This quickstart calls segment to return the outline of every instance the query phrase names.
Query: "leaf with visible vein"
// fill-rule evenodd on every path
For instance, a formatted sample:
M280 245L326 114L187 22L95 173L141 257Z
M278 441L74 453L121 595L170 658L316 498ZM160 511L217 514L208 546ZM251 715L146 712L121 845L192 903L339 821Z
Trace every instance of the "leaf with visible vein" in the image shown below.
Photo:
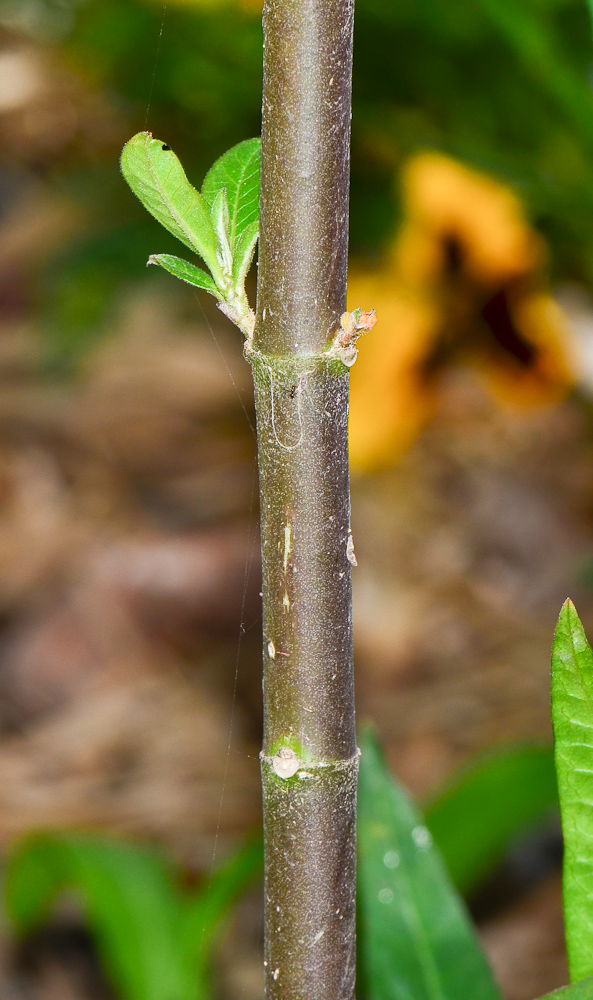
M562 608L556 628L552 652L552 717L554 732L555 755L564 843L563 885L565 925L570 976L573 982L593 975L593 654L574 605L567 600Z
M181 280L187 283L205 290L220 299L221 295L212 278L204 271L191 263L179 258L174 255L164 254L156 254L149 257L148 264L154 264L161 267Z
M216 161L207 174L202 187L202 195L210 211L219 192L223 187L226 191L230 215L230 243L233 254L238 241L244 231L259 219L259 198L261 151L261 142L259 138L246 140L233 147Z
M136 135L125 144L121 157L121 167L124 178L144 206L166 229L187 246L203 258L217 282L222 277L217 259L217 240L209 213L200 194L189 182L178 158L170 148L146 131Z
M431 836L411 802L387 771L375 740L367 732L361 742L362 753L359 790L359 852L358 887L363 987L368 1000L458 1000L471 996L471 1000L500 1000L499 993L463 903L452 884L440 855L432 843Z

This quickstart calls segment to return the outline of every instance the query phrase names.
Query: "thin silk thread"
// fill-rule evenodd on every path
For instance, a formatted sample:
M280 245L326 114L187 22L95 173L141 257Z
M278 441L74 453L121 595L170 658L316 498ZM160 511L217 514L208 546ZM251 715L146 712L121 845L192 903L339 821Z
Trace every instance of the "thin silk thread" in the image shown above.
M290 451L296 450L302 443L304 434L301 399L307 384L307 376L313 374L313 370L303 373L295 389L295 394L297 401L297 411L299 422L300 435L298 441L292 445L286 445L279 439L275 423L274 396L274 385L272 368L266 365L270 378L271 402L271 420L274 436L277 443L283 450Z

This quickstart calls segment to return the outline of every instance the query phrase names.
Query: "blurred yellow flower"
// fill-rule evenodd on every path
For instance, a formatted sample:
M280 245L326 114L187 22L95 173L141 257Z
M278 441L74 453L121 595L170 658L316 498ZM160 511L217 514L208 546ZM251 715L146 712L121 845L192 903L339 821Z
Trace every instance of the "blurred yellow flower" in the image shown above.
M548 403L561 397L572 384L568 328L561 311L544 287L542 273L546 258L543 243L527 222L519 200L508 188L442 155L428 152L414 158L402 174L404 221L384 265L374 273L361 273L354 268L349 281L349 307L376 308L379 323L364 342L351 376L351 455L353 467L367 470L389 464L409 445L434 410L440 369L451 360L462 359L477 367L499 399L525 405Z

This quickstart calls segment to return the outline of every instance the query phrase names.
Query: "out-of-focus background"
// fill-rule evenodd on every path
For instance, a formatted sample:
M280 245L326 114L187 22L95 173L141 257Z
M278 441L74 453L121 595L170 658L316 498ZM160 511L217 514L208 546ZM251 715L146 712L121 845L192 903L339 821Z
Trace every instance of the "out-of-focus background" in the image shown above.
M239 335L202 294L145 265L149 253L175 251L174 241L137 204L118 173L118 151L130 135L146 127L174 148L197 185L212 161L234 143L260 132L261 4L254 0L4 0L0 4L0 848L4 851L33 829L97 830L160 844L194 880L259 821L258 755L261 720L258 518L252 395ZM376 308L379 320L352 370L353 527L358 565L354 575L358 714L375 722L392 768L419 800L431 794L456 768L485 749L526 740L549 741L549 649L561 600L571 595L589 629L593 628L593 38L584 0L357 0L352 141L351 307ZM557 829L553 827L515 852L472 902L480 930L507 1000L526 1000L566 982ZM6 921L1 925L0 992L13 1000L92 1000L112 998L78 909L71 902L32 941L16 945ZM244 903L221 950L220 997L247 1000L262 995L258 893Z

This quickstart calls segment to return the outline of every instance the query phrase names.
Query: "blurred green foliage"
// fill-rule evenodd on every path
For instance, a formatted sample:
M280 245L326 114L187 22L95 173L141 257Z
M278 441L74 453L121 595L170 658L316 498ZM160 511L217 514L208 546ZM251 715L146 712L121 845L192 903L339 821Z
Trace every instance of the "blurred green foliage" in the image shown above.
M473 982L473 997L494 1000L498 995L458 891L473 891L513 841L538 819L545 819L556 797L551 749L537 746L502 747L461 770L428 805L424 820L389 773L372 734L361 733L362 756L359 803L359 930L362 997L389 1000L465 1000L468 980ZM212 994L210 970L219 932L235 901L262 872L262 847L260 837L252 837L194 891L183 890L172 864L158 852L139 844L95 836L57 833L33 835L22 840L9 856L5 886L6 911L19 935L30 935L48 919L55 901L66 890L76 891L104 967L122 1000L207 1000Z
M81 902L104 969L122 1000L208 1000L211 994L210 967L215 938L232 905L262 870L262 846L260 836L250 838L195 891L181 889L171 861L147 846L99 836L54 833L33 835L24 839L11 856L6 875L5 896L8 915L20 935L31 934L45 922L56 899L67 890L74 890Z
M378 256L398 219L397 170L418 149L437 148L502 178L518 190L536 224L551 242L553 275L590 281L593 276L593 99L590 86L593 50L585 0L358 0L356 25L353 126L351 247L354 255ZM200 184L210 162L233 144L260 131L262 35L257 5L169 3L165 9L155 0L38 0L36 18L21 16L22 28L49 38L61 59L107 98L122 120L121 143L146 126L176 149L193 183ZM82 346L92 341L122 283L142 281L148 253L174 251L173 243L145 218L119 177L115 147L90 156L70 151L46 167L45 182L82 203L90 215L87 230L51 261L41 283L40 300L55 360L74 359ZM9 24L18 23L18 4L4 0L0 13ZM151 270L147 280L159 280Z
M558 792L552 747L525 744L491 751L471 763L454 777L424 808L426 823L447 864L448 871L457 889L465 895L469 895L499 862L518 835L543 822L557 810Z

